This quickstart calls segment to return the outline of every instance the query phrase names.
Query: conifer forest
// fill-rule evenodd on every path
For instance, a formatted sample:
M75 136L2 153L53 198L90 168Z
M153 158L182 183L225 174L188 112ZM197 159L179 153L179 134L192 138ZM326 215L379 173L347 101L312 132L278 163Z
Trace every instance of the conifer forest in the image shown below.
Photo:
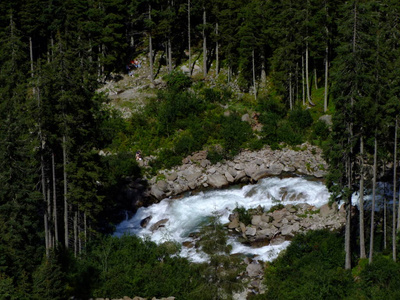
M331 195L330 202L343 203L346 219L343 229L336 231L312 231L296 236L276 260L264 263L264 293L248 294L246 299L400 299L399 231L400 227L398 148L400 101L400 0L77 0L0 0L0 300L120 298L138 296L150 299L173 296L177 299L234 299L234 293L244 290L239 256L230 256L225 227L214 218L201 231L200 247L211 257L209 263L194 263L176 253L181 246L171 242L159 244L134 236L115 237L112 232L131 207L123 192L129 182L159 175L158 171L179 165L184 158L198 151L208 150L208 160L216 164L232 158L244 149L256 151L268 146L273 149L288 147L297 151L306 143L320 147L329 166L324 182ZM121 82L133 82L144 86L130 103L109 97ZM383 184L389 188L383 207L376 204L378 189ZM254 116L261 129L256 130L241 118L246 112ZM143 156L153 158L145 169L134 157L139 148ZM142 64L129 77L127 68L134 58ZM352 198L360 199L357 207L352 205Z

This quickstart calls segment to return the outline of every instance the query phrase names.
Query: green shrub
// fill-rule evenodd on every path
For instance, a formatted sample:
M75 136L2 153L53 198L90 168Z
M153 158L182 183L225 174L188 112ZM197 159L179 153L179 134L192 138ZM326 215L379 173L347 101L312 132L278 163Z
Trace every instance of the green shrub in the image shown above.
M271 144L279 142L278 141L277 131L278 123L281 119L281 117L279 114L272 112L267 112L262 114L261 114L259 119L262 124L263 124L262 133L263 138L267 144Z
M258 98L257 107L257 112L258 110L261 114L266 113L272 113L277 115L278 119L279 119L283 118L286 114L286 109L284 105L279 99L269 96L262 96Z
M339 234L331 232L327 230L321 230L317 231L311 231L305 234L301 234L295 237L284 253L273 262L267 265L265 276L265 282L267 286L267 290L265 294L255 299L343 299L350 295L353 291L354 282L352 277L351 272L343 269L344 255L343 239Z
M218 147L212 147L212 148L208 150L207 155L207 159L213 164L215 164L224 160L225 156L223 150Z
M221 137L223 141L223 145L226 150L232 155L234 155L238 153L243 143L250 139L252 136L252 131L251 127L247 122L243 122L239 116L235 114L231 114L231 115L222 119L221 130Z
M304 110L299 107L296 108L289 112L289 122L295 126L293 127L303 130L307 128L312 125L313 121L312 117L309 110Z
M191 78L181 71L176 71L176 70L171 73L165 76L164 78L167 84L167 88L176 92L179 92L184 90L191 86L192 82Z
M274 212L276 210L280 210L284 208L285 206L282 204L279 204L272 206L269 210L270 213Z
M372 264L365 264L360 273L360 280L358 284L365 298L370 299L400 299L400 288L399 284L400 278L400 269L399 265L393 262L392 258L388 258L381 255L375 256Z
M240 222L245 223L243 224L247 225L251 224L252 217L250 213L247 211L245 207L241 206L239 207L237 203L236 206L234 210L233 211L238 213Z
M181 164L183 156L181 155L177 155L173 150L169 149L162 149L159 153L156 160L150 162L150 166L153 168L157 169L168 168L166 169L171 168L177 165Z
M294 129L289 121L283 120L278 124L277 133L277 137L278 141L281 141L290 145L297 145L302 143L303 139L302 135L295 129Z
M325 140L327 139L330 133L329 128L326 123L320 120L316 121L313 126L312 138L316 139Z

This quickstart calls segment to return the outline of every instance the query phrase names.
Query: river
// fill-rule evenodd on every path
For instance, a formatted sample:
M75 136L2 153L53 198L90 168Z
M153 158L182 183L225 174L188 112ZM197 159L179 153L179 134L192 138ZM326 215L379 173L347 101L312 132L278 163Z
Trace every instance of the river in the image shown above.
M178 199L165 199L148 207L141 207L133 217L120 223L117 227L114 235L119 236L126 234L134 234L143 238L147 238L157 243L172 241L180 243L192 241L191 233L197 232L210 216L216 213L220 216L220 222L224 224L229 222L229 216L236 207L253 208L260 206L266 211L276 204L290 204L306 203L319 207L328 202L330 194L325 186L321 181L309 180L303 177L296 177L284 178L273 177L262 179L256 184L241 187L236 186L226 189L201 192ZM288 246L290 242L285 242L281 245L267 246L255 248L242 244L232 237L228 240L232 247L232 254L240 253L255 257L259 260L270 261L276 258L279 253ZM194 262L202 262L207 260L207 256L194 248L182 247L180 255L185 257ZM169 219L164 226L153 232L150 230L151 226L162 219ZM150 216L152 217L146 228L142 228L140 224L142 220Z

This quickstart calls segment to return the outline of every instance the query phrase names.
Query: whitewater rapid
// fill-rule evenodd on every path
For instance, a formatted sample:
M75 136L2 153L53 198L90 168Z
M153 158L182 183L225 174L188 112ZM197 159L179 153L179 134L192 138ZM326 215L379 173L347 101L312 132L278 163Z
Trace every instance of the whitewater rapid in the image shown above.
M158 203L150 206L140 208L133 217L120 223L117 227L114 235L133 234L143 238L147 238L157 243L172 241L180 243L193 241L189 234L200 231L198 230L207 221L209 217L216 213L221 216L219 221L224 224L229 222L229 216L236 207L243 207L247 209L261 207L266 211L276 204L290 204L306 203L319 207L328 202L330 195L323 182L308 180L302 177L280 178L274 177L260 180L257 184L240 187L232 187L228 189L207 191L179 199L165 199ZM275 259L280 252L288 246L289 242L278 245L255 248L241 244L233 238L229 238L229 242L232 246L232 254L239 253L255 257L259 260L268 261ZM202 262L207 260L207 256L194 248L183 247L180 255L186 257L194 262ZM162 219L169 219L164 226L153 232L150 231L151 226ZM144 228L140 226L141 221L151 215L150 223Z

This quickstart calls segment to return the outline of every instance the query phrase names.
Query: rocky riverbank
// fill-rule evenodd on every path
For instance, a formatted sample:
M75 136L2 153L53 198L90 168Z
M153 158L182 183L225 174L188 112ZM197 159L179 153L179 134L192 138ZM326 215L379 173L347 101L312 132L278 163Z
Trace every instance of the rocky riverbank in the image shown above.
M149 191L150 195L159 200L168 197L179 195L185 192L205 188L221 188L230 184L247 183L254 183L263 178L269 176L280 176L284 174L299 174L312 176L318 178L325 177L328 166L322 156L322 150L315 146L306 143L299 146L297 150L286 148L274 150L267 146L258 151L253 151L245 150L236 156L231 160L213 165L207 158L207 151L200 151L184 159L181 165L173 169L160 171L158 175L153 177L148 180L150 186ZM145 167L150 157L141 162Z

